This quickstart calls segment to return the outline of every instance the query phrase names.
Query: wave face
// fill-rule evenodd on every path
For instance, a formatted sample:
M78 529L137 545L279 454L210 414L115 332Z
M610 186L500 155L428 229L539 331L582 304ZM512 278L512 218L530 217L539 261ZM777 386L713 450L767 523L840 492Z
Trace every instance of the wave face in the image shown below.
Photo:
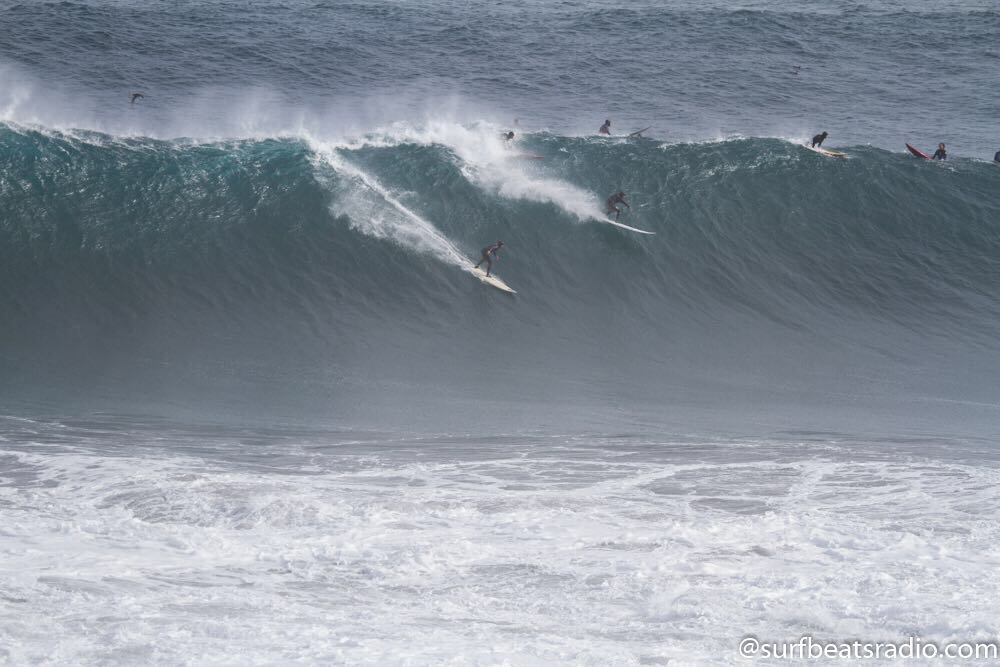
M849 160L826 159L787 141L760 138L674 146L652 141L603 141L536 133L507 150L492 125L393 126L346 145L307 136L209 143L158 140L0 126L0 309L0 357L5 395L46 400L173 396L181 403L317 407L335 416L376 412L406 396L413 402L491 399L507 406L649 404L653 410L794 406L906 404L904 412L925 413L928 403L994 403L1000 314L1000 203L996 196L998 167L968 160L936 165L872 148L851 148ZM512 298L482 284L466 271L481 247L499 238L508 243L496 271L519 292ZM599 222L602 199L620 187L632 197L623 222L657 233L644 237Z

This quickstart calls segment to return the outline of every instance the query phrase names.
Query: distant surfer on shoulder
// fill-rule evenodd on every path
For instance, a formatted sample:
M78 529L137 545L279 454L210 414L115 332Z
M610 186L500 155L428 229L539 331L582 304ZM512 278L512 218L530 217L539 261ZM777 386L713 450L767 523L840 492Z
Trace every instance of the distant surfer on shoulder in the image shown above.
M629 208L631 207L625 200L625 192L619 191L608 198L606 202L607 206L607 215L610 216L612 212L615 213L615 221L618 221L621 211L617 206L617 204L622 204Z
M945 147L945 143L939 143L937 149L933 155L931 159L938 160L945 160L947 159Z
M815 148L817 147L821 147L824 140L827 138L828 134L825 130L819 134L815 135L812 139L811 147Z
M490 276L493 260L494 259L498 259L498 251L504 246L504 242L499 239L496 243L482 249L482 258L475 266L475 268L479 268L484 262L487 264L486 275L488 277Z
M611 122L610 120L606 120L603 125L599 129L599 134L604 135L610 136L610 130Z

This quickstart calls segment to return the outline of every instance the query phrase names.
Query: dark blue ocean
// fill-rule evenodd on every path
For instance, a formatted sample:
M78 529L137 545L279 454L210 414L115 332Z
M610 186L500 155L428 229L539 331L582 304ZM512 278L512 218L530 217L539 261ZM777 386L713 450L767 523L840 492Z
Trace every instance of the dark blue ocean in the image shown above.
M1000 164L1000 9L994 1L790 2L395 2L112 0L0 2L0 661L15 664L607 664L734 663L741 638L900 641L919 636L938 644L995 639L1000 562ZM517 294L498 291L468 271L486 244L506 241L494 270ZM628 197L620 221L649 235L606 224L604 199L621 189ZM949 159L930 162L909 154L906 142L930 153L944 142ZM833 158L802 147L824 129Z

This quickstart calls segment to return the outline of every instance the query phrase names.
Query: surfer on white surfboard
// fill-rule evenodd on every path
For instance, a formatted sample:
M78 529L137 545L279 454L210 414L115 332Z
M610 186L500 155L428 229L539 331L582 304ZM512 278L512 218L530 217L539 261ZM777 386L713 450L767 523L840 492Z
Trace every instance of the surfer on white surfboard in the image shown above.
M607 206L607 215L610 216L612 212L615 213L615 221L617 222L622 210L617 207L617 204L624 204L628 209L630 206L625 200L625 192L619 191L608 198L606 202Z
M931 159L938 160L946 160L947 158L945 147L945 143L939 143L937 149L933 155Z
M493 259L498 259L498 251L504 246L504 242L499 239L496 243L482 249L482 258L479 262L475 264L474 268L478 268L485 262L487 265L486 272L486 276L490 277Z
M811 147L815 148L817 147L821 147L824 140L827 138L828 134L825 130L819 134L815 135L812 139Z

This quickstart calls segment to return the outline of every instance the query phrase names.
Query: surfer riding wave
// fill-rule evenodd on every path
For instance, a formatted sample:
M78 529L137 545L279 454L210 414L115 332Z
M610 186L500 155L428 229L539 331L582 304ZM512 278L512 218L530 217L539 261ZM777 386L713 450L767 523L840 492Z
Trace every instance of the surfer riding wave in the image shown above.
M478 268L485 262L487 265L486 272L486 276L489 277L491 273L493 259L498 259L498 252L504 245L503 240L499 240L494 244L486 247L482 249L482 259L477 263L476 263L474 268Z

